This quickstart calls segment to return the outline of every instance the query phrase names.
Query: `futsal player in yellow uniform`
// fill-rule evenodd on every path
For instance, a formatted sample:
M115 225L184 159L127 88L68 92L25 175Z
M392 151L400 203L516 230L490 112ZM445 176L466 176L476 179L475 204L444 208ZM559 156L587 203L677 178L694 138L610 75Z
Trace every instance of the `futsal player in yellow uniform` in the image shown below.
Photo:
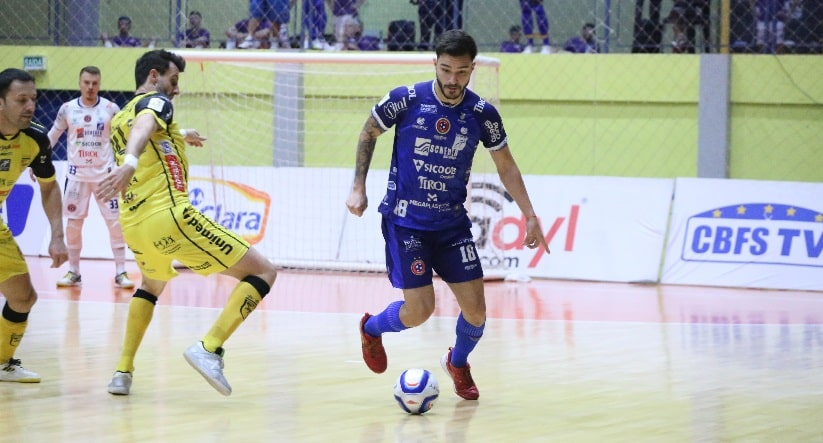
M30 166L39 183L43 208L49 220L51 231L49 254L52 259L52 267L58 267L69 260L63 232L61 191L56 182L55 168L51 160L51 147L45 128L32 122L37 94L34 78L26 71L11 68L0 72L0 205L4 202L10 194L14 184L25 169ZM37 299L26 263L9 227L0 218L0 292L6 298L0 317L0 381L31 383L41 382L38 374L22 367L20 360L14 358L15 351L21 340L26 329L29 314Z
M183 58L166 50L154 50L146 53L137 60L135 69L136 95L111 121L111 142L118 166L99 185L100 194L107 199L121 195L120 219L126 244L133 252L141 273L141 284L131 300L121 358L108 388L109 394L128 395L131 387L135 355L151 319L156 302L169 280L178 275L173 266L175 260L201 275L220 273L234 277L239 280L221 314L203 338L184 351L184 358L222 395L231 395L231 388L223 373L223 344L270 290L276 278L276 270L273 264L241 237L198 211L190 202L187 189L188 163L185 142L200 147L205 139L193 130L182 132L174 118L172 98L179 93L178 80L186 65Z

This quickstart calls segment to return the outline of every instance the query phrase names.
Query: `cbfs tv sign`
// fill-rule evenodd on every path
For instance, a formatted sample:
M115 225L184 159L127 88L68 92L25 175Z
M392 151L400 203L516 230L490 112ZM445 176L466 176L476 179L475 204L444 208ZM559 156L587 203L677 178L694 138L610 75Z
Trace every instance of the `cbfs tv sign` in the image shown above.
M744 203L716 208L691 216L688 220L681 258L685 261L784 265L823 268L823 211L785 204L764 202L766 203Z

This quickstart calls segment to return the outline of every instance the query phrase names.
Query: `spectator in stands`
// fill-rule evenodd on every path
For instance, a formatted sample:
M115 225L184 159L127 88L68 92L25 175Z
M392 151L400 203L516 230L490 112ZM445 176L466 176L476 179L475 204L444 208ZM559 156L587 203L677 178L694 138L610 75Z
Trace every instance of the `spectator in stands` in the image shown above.
M463 11L463 0L440 0L443 2L444 22L445 30L462 29L463 25L462 15Z
M302 12L303 24L306 34L303 36L304 40L304 49L310 48L323 50L332 48L328 43L325 37L325 30L327 23L327 17L324 0L302 0Z
M598 44L595 35L595 25L592 23L586 23L581 27L580 35L571 38L567 40L564 46L564 50L574 53L600 53Z
M248 37L253 35L249 32L249 25L250 19L248 18L239 21L226 31L226 35L228 39L226 43L226 49L240 48L239 44L245 42ZM253 36L251 48L256 49L267 49L270 47L271 25L267 19L263 19L258 24Z
M358 18L359 9L365 2L365 0L327 0L333 15L333 21L335 41L334 46L335 51L344 49L346 38L346 25L350 20Z
M672 48L674 53L695 53L696 41L697 27L701 27L704 48L704 52L710 52L710 0L683 0L679 1L675 1L669 15L664 22L671 24L673 37Z
M296 0L250 0L249 18L247 28L247 34L241 42L237 43L237 47L241 49L248 49L260 46L257 42L259 39L256 34L258 29L263 21L267 21L270 25L269 36L279 40L281 32L281 26L287 24L290 18L290 10L294 5Z
M787 53L787 45L785 35L788 28L791 40L788 44L793 46L798 35L797 28L804 25L802 21L803 17L803 5L801 0L757 0L755 12L757 18L756 33L758 52L775 53Z
M132 22L129 16L122 16L118 18L118 35L110 38L106 32L101 33L101 39L105 47L143 47L154 48L156 43L156 38L153 37L149 42L143 42L138 38L130 35L130 33Z
M375 50L379 50L379 38L375 36L367 36L363 34L363 26L362 21L358 18L351 17L346 19L344 35L343 50L359 50L364 51Z
M542 43L541 54L551 54L549 34L549 21L543 4L543 0L520 0L522 29L526 36L527 40L527 44L522 53L530 53L534 52L534 40L537 36L542 39ZM534 34L533 29L533 21L536 20L537 27L539 34Z
M787 51L796 52L802 52L806 43L809 43L812 39L809 25L805 19L807 13L804 9L802 0L787 0L784 5L783 12L785 19L785 45Z
M756 28L756 46L758 52L774 53L783 48L784 38L784 30L785 24L780 13L781 11L780 0L756 0L755 4Z
M513 53L521 53L524 48L524 44L520 42L522 35L522 27L518 25L514 25L509 28L509 39L502 42L500 48L500 52Z
M418 6L418 15L420 31L420 41L417 49L423 51L427 51L432 48L437 38L444 30L444 23L445 17L441 0L410 0L410 3Z
M210 45L210 35L209 31L201 26L202 22L202 14L198 11L194 10L189 13L189 27L183 32L178 34L177 47L196 48L208 48Z

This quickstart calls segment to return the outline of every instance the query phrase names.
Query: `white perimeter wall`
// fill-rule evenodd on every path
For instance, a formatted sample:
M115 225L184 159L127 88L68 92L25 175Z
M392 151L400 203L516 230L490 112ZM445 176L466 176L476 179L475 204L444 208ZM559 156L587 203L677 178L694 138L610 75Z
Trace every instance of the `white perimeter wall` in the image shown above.
M658 282L674 284L811 290L823 290L823 184L709 179L649 179L637 178L526 176L525 181L551 249L551 255L521 247L525 224L518 207L488 185L471 193L489 204L474 203L471 209L479 221L474 230L487 271L523 274L533 277L625 282ZM384 193L386 171L371 170L368 183L369 209L361 219L348 214L345 205L353 173L348 169L278 168L223 168L216 172L220 179L208 179L214 171L204 167L191 167L189 187L193 203L206 214L243 235L277 263L349 269L356 265L368 269L384 269L383 244L377 207ZM40 203L38 186L24 173L1 210L25 255L47 255L48 227ZM84 228L84 258L111 258L107 229L94 205ZM495 176L475 175L474 183L497 184ZM62 185L64 167L58 164L59 181Z

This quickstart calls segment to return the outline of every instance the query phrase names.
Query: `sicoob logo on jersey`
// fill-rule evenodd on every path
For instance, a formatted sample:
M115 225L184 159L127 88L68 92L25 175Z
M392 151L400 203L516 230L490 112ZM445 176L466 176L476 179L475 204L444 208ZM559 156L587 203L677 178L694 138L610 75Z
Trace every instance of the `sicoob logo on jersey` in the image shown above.
M411 272L415 275L419 276L424 274L426 269L425 264L422 259L418 259L414 261L413 261L410 268L411 268Z
M443 134L445 134L449 132L451 126L449 120L445 118L439 118L436 122L435 127L438 133Z

